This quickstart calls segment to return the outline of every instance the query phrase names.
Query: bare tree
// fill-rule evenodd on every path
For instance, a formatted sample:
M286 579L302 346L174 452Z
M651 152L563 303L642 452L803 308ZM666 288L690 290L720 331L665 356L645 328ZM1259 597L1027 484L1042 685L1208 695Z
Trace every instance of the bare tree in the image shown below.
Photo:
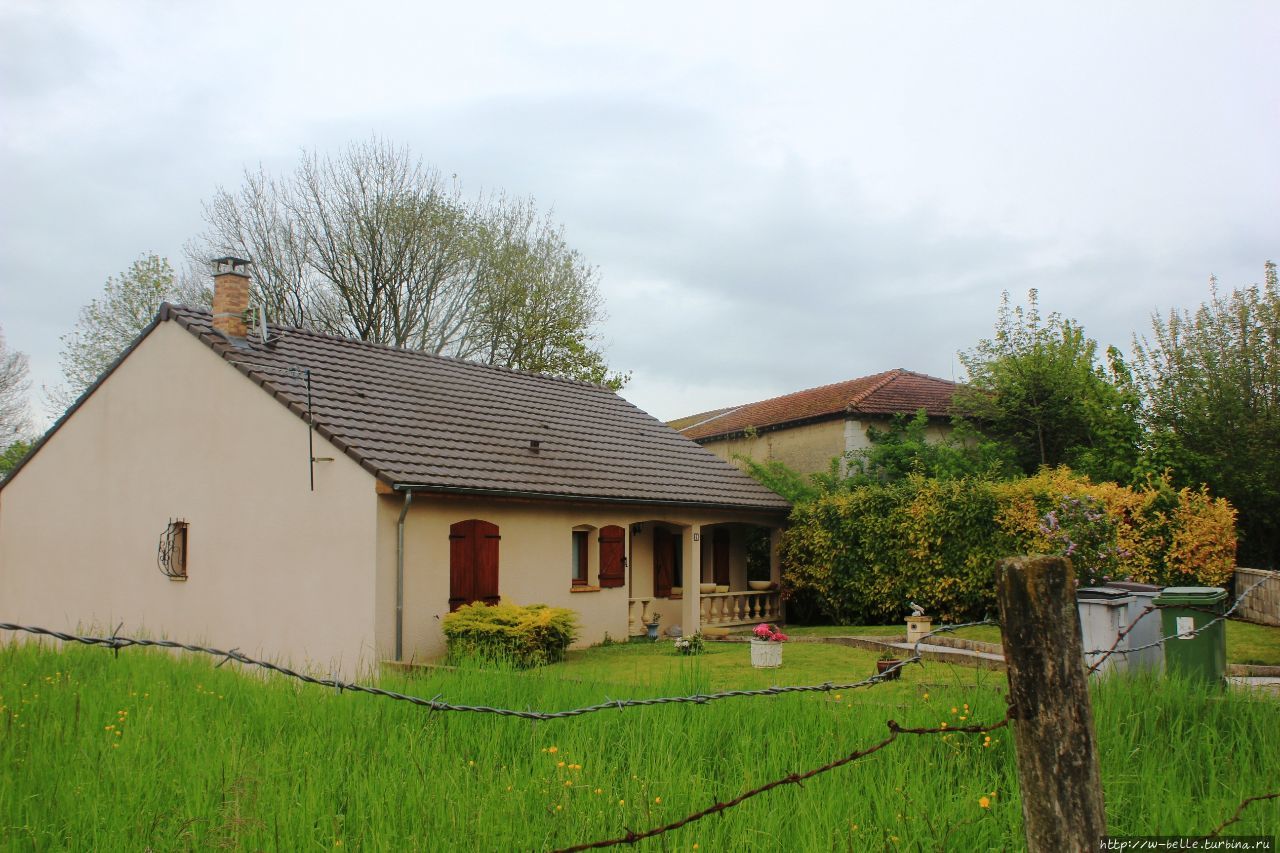
M0 330L0 451L17 442L29 438L31 427L27 396L30 388L28 356L23 352L7 350L2 330Z
M187 247L192 264L202 271L206 259L224 253L250 258L255 263L255 297L281 322L375 342L621 385L621 377L608 377L602 354L593 348L592 327L602 319L595 271L566 245L563 233L548 217L539 217L532 200L475 202L465 200L455 177L447 178L398 147L377 139L353 145L335 157L308 152L292 175L277 180L261 169L246 172L244 183L234 194L220 188L204 211L210 230Z

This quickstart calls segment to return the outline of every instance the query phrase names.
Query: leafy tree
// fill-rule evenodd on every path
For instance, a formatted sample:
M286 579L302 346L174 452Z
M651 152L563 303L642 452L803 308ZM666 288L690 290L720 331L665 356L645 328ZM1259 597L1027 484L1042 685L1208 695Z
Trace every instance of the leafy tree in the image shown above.
M63 384L45 389L51 415L60 415L110 366L154 318L161 303L178 297L179 292L169 260L152 253L146 253L120 274L107 279L102 295L83 307L73 330L61 338L63 346L60 355Z
M6 447L11 443L28 437L31 426L28 408L27 394L30 388L28 356L23 352L7 350L3 333L0 329L0 447Z
M924 409L911 416L895 414L887 430L868 428L869 447L852 453L850 472L855 484L900 482L913 474L940 480L953 480L969 477L981 479L1000 479L1014 475L1016 470L1009 447L980 435L966 420L956 419L950 434L930 439L927 434L929 422Z
M985 436L1008 444L1020 469L1029 475L1043 466L1067 465L1098 480L1131 481L1134 475L1141 432L1138 418L1139 400L1127 368L1118 350L1109 347L1105 366L1098 361L1096 341L1086 337L1080 325L1055 313L1041 317L1036 289L1029 290L1027 307L1011 305L1008 291L1003 294L993 338L981 340L974 349L959 355L969 374L968 385L957 395L956 404Z
M11 443L0 452L0 479L5 478L21 460L25 457L32 447L32 441L20 440Z
M532 200L510 200L501 196L472 203L463 198L456 178L446 178L402 149L375 138L332 157L308 152L293 174L282 177L246 170L242 186L235 193L219 189L204 211L209 230L187 248L194 266L202 271L206 258L229 253L254 260L255 296L279 322L360 339L621 386L627 377L609 374L592 329L603 319L595 272L564 240L563 231L537 212Z
M1135 370L1148 432L1147 462L1152 469L1169 471L1176 483L1193 486L1207 485L1214 494L1227 498L1239 512L1241 563L1273 568L1280 564L1280 290L1275 263L1267 262L1263 286L1254 285L1222 294L1211 277L1209 299L1193 312L1172 310L1167 317L1152 316L1152 338L1135 339Z
M844 479L839 470L840 461L838 457L832 460L829 471L824 473L805 475L777 460L760 462L738 454L734 459L752 477L790 502L799 505L838 491L842 488Z

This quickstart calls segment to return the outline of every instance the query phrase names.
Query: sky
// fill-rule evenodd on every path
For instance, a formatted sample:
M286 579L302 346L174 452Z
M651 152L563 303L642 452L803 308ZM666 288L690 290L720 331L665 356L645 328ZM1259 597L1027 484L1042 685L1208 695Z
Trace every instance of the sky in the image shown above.
M34 413L45 414L39 388L59 381L59 340L106 281L147 251L181 261L183 244L204 229L202 204L220 187L236 189L246 168L291 173L304 150L328 153L376 136L407 148L473 193L498 190L533 198L563 223L569 243L598 267L607 320L597 330L611 366L633 374L622 396L664 420L899 367L963 380L957 354L991 335L1001 294L1039 289L1041 308L1076 319L1094 339L1130 352L1133 333L1150 333L1151 315L1204 302L1211 273L1227 288L1260 282L1265 260L1280 260L1280 4L1236 2L886 3L561 3L97 2L0 0L0 323L9 347L30 355Z

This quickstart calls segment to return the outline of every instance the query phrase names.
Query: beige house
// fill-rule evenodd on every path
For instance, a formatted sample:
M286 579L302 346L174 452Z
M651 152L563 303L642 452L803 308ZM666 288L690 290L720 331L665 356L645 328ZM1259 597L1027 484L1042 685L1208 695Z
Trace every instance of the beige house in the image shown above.
M758 462L779 461L800 472L813 473L827 470L832 460L869 447L868 428L887 429L896 414L913 415L923 409L929 420L928 436L937 440L950 432L951 401L959 386L955 383L902 369L895 370L801 391L750 404L705 412L669 422L670 426L729 462L741 456Z
M0 619L61 629L146 631L354 675L384 659L425 660L444 652L440 619L463 602L504 600L568 607L580 614L583 645L643 632L642 617L660 613L663 628L745 624L781 618L775 541L789 509L786 501L605 388L288 328L246 329L248 277L236 259L222 259L215 277L214 313L166 305L133 345L58 422L0 488ZM754 585L774 581L772 590L749 589L747 547L762 540L771 543Z

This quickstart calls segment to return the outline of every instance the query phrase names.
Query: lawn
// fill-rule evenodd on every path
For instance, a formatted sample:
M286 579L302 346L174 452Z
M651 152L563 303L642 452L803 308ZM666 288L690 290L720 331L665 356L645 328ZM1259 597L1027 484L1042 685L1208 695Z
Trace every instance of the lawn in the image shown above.
M1280 627L1260 625L1233 620L1228 620L1225 625L1227 661L1231 663L1280 666ZM904 625L890 626L789 626L786 630L793 636L876 636L905 635ZM947 633L948 635L997 644L1001 642L1000 629L996 626L978 626Z
M542 722L483 714L431 712L405 703L251 675L200 657L175 658L158 651L0 646L0 850L161 849L539 850L587 842L659 825L778 777L820 765L885 738L887 718L911 727L998 721L1005 714L999 673L934 664L909 667L902 681L872 688L633 708ZM798 786L784 786L718 815L637 846L639 850L1021 849L1021 821L1010 733L999 729L990 735L905 736L882 751ZM1126 834L1202 832L1229 816L1244 797L1273 790L1280 775L1280 702L1236 691L1209 694L1177 684L1110 679L1093 687L1110 830ZM415 678L385 677L382 685L456 703L554 711L619 698L707 693L721 688L861 679L872 669L870 652L811 644L787 644L780 670L754 672L745 645L715 644L703 657L681 658L665 643L601 647L574 653L567 662L530 673L430 670ZM1271 833L1280 822L1280 801L1251 806L1233 832Z
M765 687L783 683L790 684L853 683L875 675L876 652L815 643L786 643L783 648L784 666L780 669L754 669L749 666L749 646L742 643L708 642L704 653L694 661L674 655L670 639L656 644L632 642L569 652L562 677L627 690L646 690L687 680L710 691ZM952 673L953 666L932 667L929 678L976 680L971 671ZM913 683L922 673L922 667L908 667L906 683Z

